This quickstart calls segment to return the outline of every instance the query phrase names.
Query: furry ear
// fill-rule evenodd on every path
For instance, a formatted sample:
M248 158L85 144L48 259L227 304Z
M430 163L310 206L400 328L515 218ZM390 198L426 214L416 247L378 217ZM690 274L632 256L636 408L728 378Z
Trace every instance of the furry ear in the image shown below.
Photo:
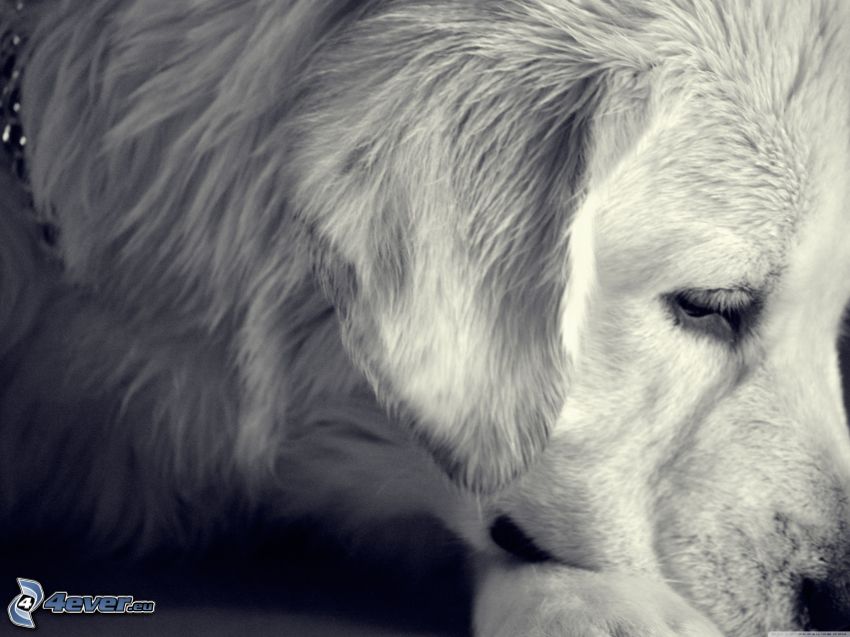
M294 208L314 238L317 270L340 315L346 347L386 403L407 419L444 469L461 485L482 492L495 490L520 472L544 446L552 424L562 407L568 383L568 357L561 339L561 306L566 284L566 241L586 144L587 121L598 89L593 66L576 56L573 41L547 21L453 3L427 10L404 5L364 19L326 52L319 51L305 75L296 121L293 188Z

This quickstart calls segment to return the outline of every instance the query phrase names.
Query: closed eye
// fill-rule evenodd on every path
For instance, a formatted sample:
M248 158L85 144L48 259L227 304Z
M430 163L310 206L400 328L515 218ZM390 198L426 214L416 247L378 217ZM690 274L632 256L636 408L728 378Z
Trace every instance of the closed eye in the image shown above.
M735 343L753 322L758 304L753 294L747 290L742 289L720 290L691 289L679 291L666 295L666 301L676 325L692 333L701 334L729 343Z

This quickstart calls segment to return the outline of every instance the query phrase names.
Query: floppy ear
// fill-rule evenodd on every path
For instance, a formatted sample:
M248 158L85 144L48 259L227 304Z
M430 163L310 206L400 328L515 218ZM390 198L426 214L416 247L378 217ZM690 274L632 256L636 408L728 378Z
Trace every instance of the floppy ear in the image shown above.
M305 76L295 135L293 204L314 239L316 269L340 316L346 348L385 402L398 410L449 474L465 487L481 492L496 489L521 471L543 446L564 401L568 382L568 358L561 339L561 306L566 284L568 226L583 165L587 124L597 86L589 65L574 60L566 35L545 24L494 13L482 18L474 7L443 6L429 10L397 6L391 14L371 16L345 35L345 40L319 53Z

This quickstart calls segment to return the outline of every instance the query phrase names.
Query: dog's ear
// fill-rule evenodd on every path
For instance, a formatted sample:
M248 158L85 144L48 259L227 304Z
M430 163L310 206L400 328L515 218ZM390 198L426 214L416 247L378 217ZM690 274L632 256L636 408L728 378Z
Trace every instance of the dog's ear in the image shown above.
M293 206L312 236L316 269L341 318L346 348L385 402L398 410L448 473L465 487L484 492L498 488L520 472L543 446L564 401L568 383L569 357L562 340L562 300L565 293L569 223L583 166L589 117L598 87L588 66L572 61L565 50L561 67L551 64L555 39L523 32L505 16L474 21L467 8L447 7L433 23L423 19L421 9L368 18L328 52L320 53L305 78L295 133Z

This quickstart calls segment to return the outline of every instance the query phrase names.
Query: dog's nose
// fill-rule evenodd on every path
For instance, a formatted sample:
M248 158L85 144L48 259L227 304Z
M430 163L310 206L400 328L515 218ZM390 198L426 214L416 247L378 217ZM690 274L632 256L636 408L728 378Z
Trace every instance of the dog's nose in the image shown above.
M802 602L808 612L810 628L817 630L842 630L850 628L850 573L844 572L828 578L824 581L804 580L802 588Z

